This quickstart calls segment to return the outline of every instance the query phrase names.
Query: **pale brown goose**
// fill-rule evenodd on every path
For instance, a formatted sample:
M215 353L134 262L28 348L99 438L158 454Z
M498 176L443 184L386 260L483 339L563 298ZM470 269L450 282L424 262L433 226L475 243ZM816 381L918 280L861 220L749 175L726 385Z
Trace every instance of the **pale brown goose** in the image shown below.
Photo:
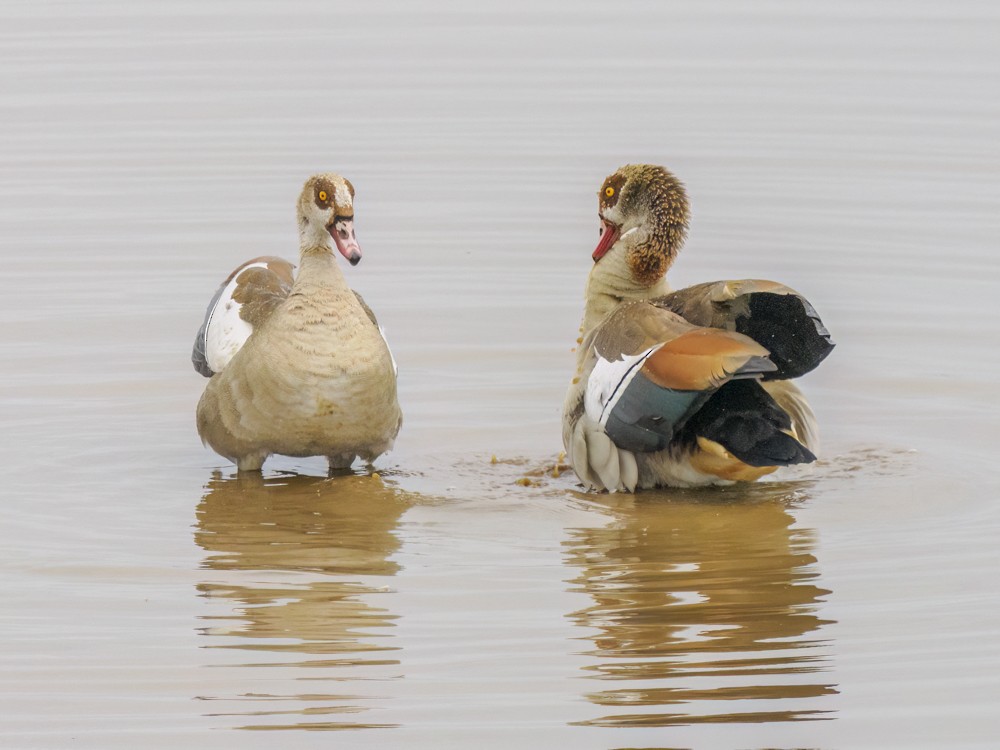
M814 461L817 442L815 417L800 390L787 380L814 369L834 345L811 305L793 290L775 282L754 280L712 282L673 292L664 277L686 237L689 211L685 188L667 169L652 165L626 165L607 178L598 194L602 230L588 282L576 371L563 406L563 440L569 462L586 487L611 491L664 486L682 487L752 481L785 465Z
M314 175L305 184L297 203L300 242L300 272L293 278L293 264L279 258L261 257L243 264L228 277L211 300L191 355L196 370L210 379L197 407L197 427L203 442L236 464L240 471L259 471L268 455L326 456L331 471L348 468L357 457L369 462L391 448L403 420L397 398L396 365L371 309L347 285L334 254L335 249L355 266L362 256L354 232L354 189L350 182L335 173Z

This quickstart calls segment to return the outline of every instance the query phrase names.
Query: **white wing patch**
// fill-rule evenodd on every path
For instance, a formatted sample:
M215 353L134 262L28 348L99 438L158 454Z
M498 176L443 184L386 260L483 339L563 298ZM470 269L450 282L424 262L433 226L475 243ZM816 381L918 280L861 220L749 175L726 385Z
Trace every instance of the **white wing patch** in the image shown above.
M637 355L622 355L622 360L610 361L598 356L587 382L584 401L586 415L594 422L600 424L602 428L606 425L608 416L623 392L652 352L661 347L660 343Z
M385 330L382 325L377 325L378 329L381 336L384 341L392 363L394 375L398 376L398 367L395 359L393 355L386 336Z
M256 267L267 268L267 262L256 262L244 266L224 288L216 304L208 314L208 321L205 327L204 341L206 361L213 372L217 373L222 371L249 337L253 330L252 326L240 317L242 305L232 298L238 283L238 278L246 269Z

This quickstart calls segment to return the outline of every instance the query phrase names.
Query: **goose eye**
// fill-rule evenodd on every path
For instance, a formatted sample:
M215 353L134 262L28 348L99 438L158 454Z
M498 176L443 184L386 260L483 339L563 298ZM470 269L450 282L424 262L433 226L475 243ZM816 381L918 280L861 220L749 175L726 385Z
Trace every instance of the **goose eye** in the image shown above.
M615 188L611 186L609 186L604 191L605 195L609 198L614 196L615 192Z
M326 201L328 197L327 193L328 192L321 190L318 195L318 196L321 201Z

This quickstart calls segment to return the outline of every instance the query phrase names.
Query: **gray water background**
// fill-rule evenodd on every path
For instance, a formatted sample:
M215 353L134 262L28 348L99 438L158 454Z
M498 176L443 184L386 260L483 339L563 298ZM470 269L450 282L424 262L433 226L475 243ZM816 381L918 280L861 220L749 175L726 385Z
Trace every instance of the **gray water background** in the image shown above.
M0 744L10 748L269 747L621 748L994 748L998 727L998 511L1000 218L1000 9L987 2L703 3L6 2L0 7L0 253L3 269L0 417L4 466L0 528ZM597 226L595 190L622 162L665 163L685 181L693 201L691 236L671 275L675 287L717 278L777 278L809 296L839 343L833 356L802 382L822 423L823 459L812 471L730 492L584 496L568 476L542 475L560 451L559 419ZM381 481L363 475L325 483L321 460L274 459L260 484L235 482L231 466L199 445L192 413L203 384L187 357L210 294L237 263L261 253L295 257L294 198L307 175L328 169L347 175L358 189L357 229L366 258L346 275L379 314L399 363L405 426L394 452L379 461Z

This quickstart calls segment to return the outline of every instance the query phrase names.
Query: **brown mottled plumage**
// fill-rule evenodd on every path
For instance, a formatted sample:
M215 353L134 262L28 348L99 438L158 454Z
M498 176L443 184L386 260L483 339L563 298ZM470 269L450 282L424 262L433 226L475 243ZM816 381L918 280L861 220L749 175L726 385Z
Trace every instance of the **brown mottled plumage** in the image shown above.
M663 277L686 239L689 217L688 199L684 186L675 176L664 168L652 165L626 165L607 178L598 195L604 213L614 212L624 216L636 216L645 214L650 218L647 223L648 233L645 241L632 247L628 256L628 263L634 279L640 285L653 285ZM606 194L609 187L615 190L612 196ZM626 183L630 188L622 191Z
M595 262L588 279L577 367L565 401L563 439L569 461L580 479L590 487L615 491L662 485L690 486L755 480L782 465L812 461L816 437L815 419L801 392L784 378L796 377L816 366L834 346L811 305L791 289L773 282L753 280L713 282L673 293L664 277L686 238L689 216L688 200L683 184L663 166L626 164L605 180L598 193L602 235L593 256Z

